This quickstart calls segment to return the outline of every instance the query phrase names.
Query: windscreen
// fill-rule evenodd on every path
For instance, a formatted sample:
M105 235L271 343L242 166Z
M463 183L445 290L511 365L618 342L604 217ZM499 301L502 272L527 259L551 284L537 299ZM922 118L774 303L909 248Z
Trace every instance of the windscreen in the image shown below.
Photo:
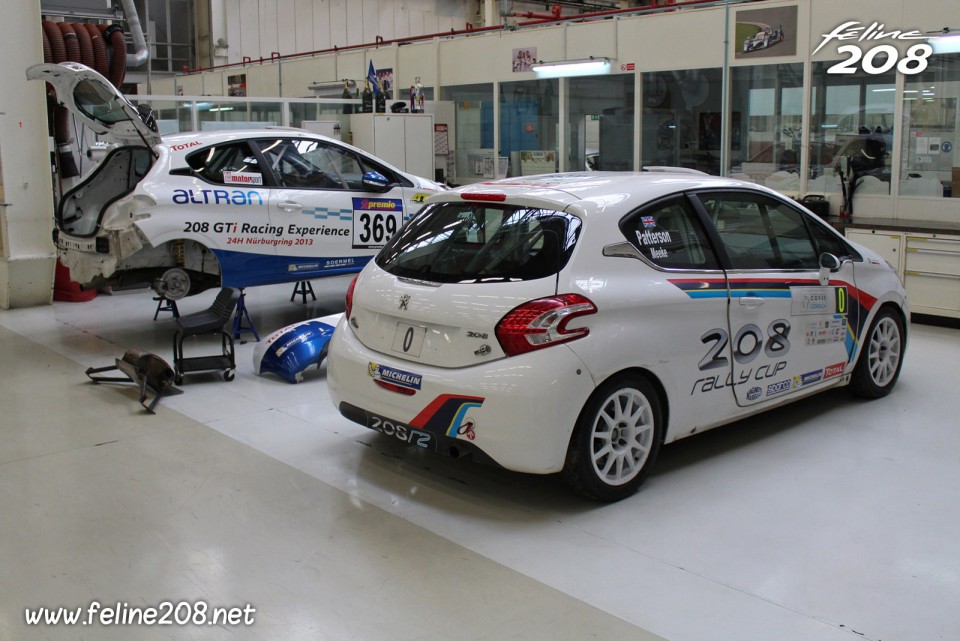
M427 207L407 225L386 245L375 261L378 266L395 276L440 283L463 283L531 280L555 275L568 261L579 236L582 223L577 217L557 211L534 208L472 203L439 203Z

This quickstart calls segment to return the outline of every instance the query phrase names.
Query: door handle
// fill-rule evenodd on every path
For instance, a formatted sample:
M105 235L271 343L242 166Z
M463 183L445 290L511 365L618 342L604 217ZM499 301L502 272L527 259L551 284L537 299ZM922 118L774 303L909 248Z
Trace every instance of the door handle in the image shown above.
M745 306L749 308L753 308L758 307L763 305L765 301L762 297L750 296L742 296L738 298L739 304Z
M291 201L284 201L278 203L278 207L284 211L291 212L295 211L299 211L303 209L303 204Z

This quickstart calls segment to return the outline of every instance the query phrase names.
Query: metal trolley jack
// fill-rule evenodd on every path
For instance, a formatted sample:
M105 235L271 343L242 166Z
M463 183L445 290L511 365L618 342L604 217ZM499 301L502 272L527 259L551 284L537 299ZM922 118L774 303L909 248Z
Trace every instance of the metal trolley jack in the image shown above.
M161 358L151 353L143 353L135 349L128 349L121 358L115 359L115 365L96 368L88 368L85 373L95 383L115 382L120 383L134 383L140 389L139 401L149 413L155 413L155 408L161 397L182 393L182 390L173 387L174 377L173 369ZM124 377L98 375L115 370L124 373ZM153 398L148 402L149 393L153 393Z

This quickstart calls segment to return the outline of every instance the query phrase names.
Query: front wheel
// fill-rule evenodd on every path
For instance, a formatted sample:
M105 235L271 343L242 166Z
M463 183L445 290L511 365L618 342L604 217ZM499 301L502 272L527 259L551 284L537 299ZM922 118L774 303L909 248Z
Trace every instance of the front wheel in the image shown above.
M597 389L587 402L578 420L571 440L563 473L565 480L578 493L600 501L618 501L634 493L645 480L657 456L663 435L662 414L658 395L648 380L635 375L626 375L613 378Z
M849 385L851 392L856 396L871 399L879 398L888 395L897 382L902 365L905 344L903 322L899 314L888 307L880 310L871 325Z

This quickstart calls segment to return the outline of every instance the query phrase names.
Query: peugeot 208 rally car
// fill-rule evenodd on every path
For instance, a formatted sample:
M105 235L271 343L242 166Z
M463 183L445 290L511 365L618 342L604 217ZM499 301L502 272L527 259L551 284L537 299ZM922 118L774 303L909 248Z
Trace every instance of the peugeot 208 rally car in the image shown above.
M850 242L798 204L758 185L679 169L629 173L591 173L536 176L475 185L436 195L356 278L348 293L346 312L329 346L328 382L333 402L345 417L414 446L532 473L561 473L577 491L602 500L617 500L630 494L645 480L661 445L844 384L857 395L874 398L889 394L900 374L909 315L904 290L894 270L874 252Z

